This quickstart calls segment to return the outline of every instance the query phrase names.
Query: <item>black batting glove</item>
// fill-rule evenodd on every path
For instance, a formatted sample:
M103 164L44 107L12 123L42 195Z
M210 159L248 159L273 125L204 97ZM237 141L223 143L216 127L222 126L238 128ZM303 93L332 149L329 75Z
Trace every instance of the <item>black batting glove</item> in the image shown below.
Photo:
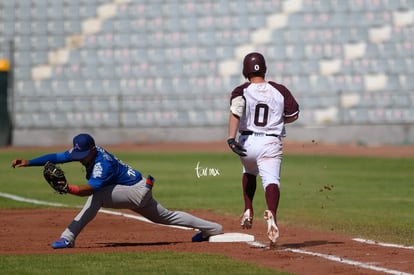
M243 146L238 143L234 138L229 138L227 141L228 144L231 150L235 153L242 157L247 156L246 151L243 147Z

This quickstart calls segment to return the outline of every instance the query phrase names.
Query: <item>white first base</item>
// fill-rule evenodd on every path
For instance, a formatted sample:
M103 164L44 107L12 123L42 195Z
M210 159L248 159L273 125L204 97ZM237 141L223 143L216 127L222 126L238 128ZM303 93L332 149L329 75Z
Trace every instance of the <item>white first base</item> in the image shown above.
M217 235L212 236L209 238L209 242L251 242L255 240L254 236L249 234L239 233L233 232L235 233L225 233Z

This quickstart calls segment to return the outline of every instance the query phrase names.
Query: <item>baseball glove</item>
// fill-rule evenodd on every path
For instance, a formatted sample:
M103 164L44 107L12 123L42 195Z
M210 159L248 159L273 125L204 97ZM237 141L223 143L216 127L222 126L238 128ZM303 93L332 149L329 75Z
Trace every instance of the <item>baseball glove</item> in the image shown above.
M50 162L47 162L44 166L43 174L45 179L48 183L56 192L60 194L64 194L68 193L68 186L64 172L61 168Z
M231 150L235 153L242 157L247 156L246 151L242 145L237 142L236 142L234 138L231 138L227 140L227 142Z

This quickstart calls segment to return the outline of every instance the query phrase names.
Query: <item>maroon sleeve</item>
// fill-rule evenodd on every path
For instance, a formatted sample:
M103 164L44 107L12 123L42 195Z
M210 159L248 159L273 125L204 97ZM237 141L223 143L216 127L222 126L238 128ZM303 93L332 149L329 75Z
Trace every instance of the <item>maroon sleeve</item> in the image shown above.
M273 82L269 82L269 84L276 88L283 96L284 98L284 116L287 117L291 117L299 113L299 106L297 102L291 93L288 88L287 88L283 85Z
M243 96L244 92L244 89L250 85L250 83L248 82L245 83L237 87L233 90L231 94L230 102L230 104L232 99L239 96Z

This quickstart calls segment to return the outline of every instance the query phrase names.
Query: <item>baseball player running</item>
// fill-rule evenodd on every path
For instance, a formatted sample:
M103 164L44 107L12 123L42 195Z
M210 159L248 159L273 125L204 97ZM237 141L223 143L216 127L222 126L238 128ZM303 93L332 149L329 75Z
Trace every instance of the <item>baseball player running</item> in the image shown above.
M129 209L147 218L155 223L188 227L201 230L191 238L193 242L207 241L210 236L222 233L222 228L220 224L208 221L180 211L170 211L165 208L152 197L153 178L144 179L139 171L129 166L101 147L96 145L93 137L85 133L73 137L73 148L64 152L48 154L29 160L19 158L12 161L12 167L41 166L48 162L59 163L78 161L85 167L87 183L83 185L67 185L68 193L79 196L89 196L83 208L80 212L63 232L58 240L54 241L51 246L56 249L74 247L76 238L85 226L94 218L101 207L124 209Z
M285 124L293 122L298 119L299 107L295 99L286 87L277 83L265 80L266 68L265 60L262 54L254 52L246 55L243 62L243 76L249 81L233 89L231 95L230 112L228 128L228 137L227 142L232 151L239 155L243 168L242 184L245 206L241 221L241 228L246 229L251 229L253 220L253 200L256 189L256 176L260 175L265 193L267 208L264 212L264 218L267 222L267 234L273 246L279 237L279 230L277 224L277 212L280 196L280 174L282 158L282 142L281 138L285 136ZM236 141L237 130L240 134L238 141Z

